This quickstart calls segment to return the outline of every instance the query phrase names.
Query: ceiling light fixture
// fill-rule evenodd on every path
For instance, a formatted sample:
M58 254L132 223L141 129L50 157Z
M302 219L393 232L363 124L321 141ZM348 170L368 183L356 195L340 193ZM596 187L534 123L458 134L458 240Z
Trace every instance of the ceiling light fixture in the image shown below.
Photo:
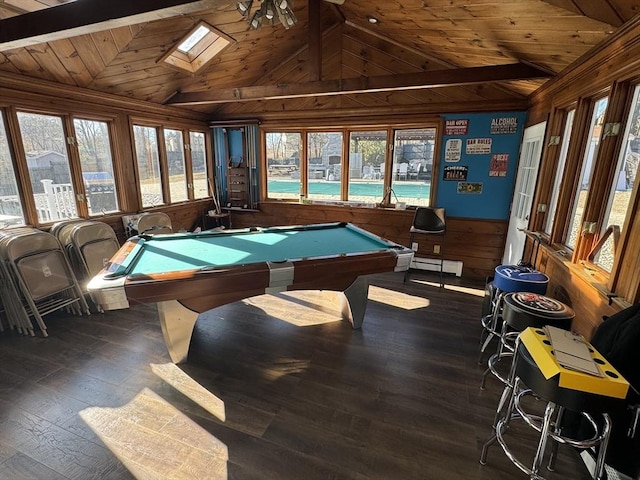
M367 18L368 22L372 24L378 24L379 22L379 20L377 18L370 15L368 15Z
M267 22L271 25L275 25L278 20L287 30L298 22L291 8L291 0L257 0L256 3L260 5L257 10L251 16L251 11L253 6L254 0L237 1L236 9L249 24L250 29L259 30L262 26L263 22Z
M243 18L247 19L253 3L253 0L248 0L246 1L242 1L238 2L236 7L238 12L242 15Z

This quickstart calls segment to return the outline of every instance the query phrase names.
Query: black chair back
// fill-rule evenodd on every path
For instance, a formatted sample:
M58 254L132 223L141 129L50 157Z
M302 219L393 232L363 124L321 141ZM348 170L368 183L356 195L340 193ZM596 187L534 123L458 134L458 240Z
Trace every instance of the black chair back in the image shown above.
M415 233L440 234L444 234L446 231L445 209L438 207L418 207L414 215L411 231Z

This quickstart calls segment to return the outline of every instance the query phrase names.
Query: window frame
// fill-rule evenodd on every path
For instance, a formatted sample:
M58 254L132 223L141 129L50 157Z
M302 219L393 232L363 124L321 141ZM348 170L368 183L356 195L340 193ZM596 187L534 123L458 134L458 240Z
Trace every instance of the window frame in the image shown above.
M636 78L631 82L621 82L587 96L578 98L575 103L555 106L552 110L550 122L557 127L552 131L561 135L565 124L558 119L572 108L576 110L563 178L561 183L552 231L541 235L553 249L564 255L569 264L583 268L594 282L606 287L609 295L616 296L616 289L628 286L617 286L621 273L627 266L620 262L630 241L630 226L638 222L637 206L640 201L640 189L637 181L632 190L618 246L615 252L611 272L590 261L590 256L597 245L602 244L601 239L606 230L607 205L615 185L618 161L625 146L627 126L630 117L635 88L640 88L640 78ZM578 238L574 249L569 249L563 240L568 234L571 208L576 198L581 167L589 136L589 127L596 101L606 96L608 100L603 122L603 128L597 153L594 158L590 186L578 232ZM541 186L541 203L548 203L552 196L553 178L549 172L556 172L559 149L549 159L556 159L545 166L547 183ZM543 231L547 220L539 209L531 225ZM609 124L619 126L619 133L605 133L609 128ZM582 232L584 224L594 224L588 231Z
M385 167L385 173L383 179L383 192L389 192L393 187L393 158L395 137L398 130L421 129L435 129L435 135L433 151L432 171L430 183L429 205L434 205L437 193L437 177L439 169L442 128L442 119L437 117L420 122L388 124L369 123L365 124L354 120L353 124L339 126L329 125L318 125L296 126L290 125L262 124L259 131L260 153L260 201L294 203L299 201L292 199L283 199L268 195L268 174L266 137L267 133L295 133L301 136L300 155L300 196L306 198L308 194L308 175L307 171L308 157L307 134L315 132L342 133L342 158L344 159L341 172L340 199L336 204L348 203L349 177L349 158L351 133L367 131L387 131L384 163ZM393 206L395 202L393 195L383 194L383 198L376 201L377 205L388 208Z
M130 125L131 145L138 204L141 210L152 209L160 207L185 204L195 201L205 201L212 198L212 162L211 135L209 130L200 126L175 122L169 122L165 123L138 117L130 117ZM135 126L155 129L158 145L158 152L161 184L162 200L161 204L143 207L140 183L140 174L138 165L134 130ZM166 145L165 130L181 131L182 137L187 195L187 200L172 201L170 192L168 159ZM191 133L204 134L204 148L208 196L200 198L195 198L195 192L193 176L193 165L191 151Z
M56 117L60 119L64 136L71 182L74 193L77 218L96 218L103 217L102 213L89 215L80 159L74 122L75 119L103 122L107 124L110 149L118 207L117 211L109 212L109 216L123 213L123 191L120 172L117 166L115 144L116 130L115 126L116 118L111 116L96 115L91 113L48 110L19 105L13 105L4 109L6 116L6 123L11 132L10 139L15 158L17 182L19 182L26 225L36 226L49 225L58 221L39 221L33 192L30 182L31 178L26 158L26 154L18 117L19 113Z

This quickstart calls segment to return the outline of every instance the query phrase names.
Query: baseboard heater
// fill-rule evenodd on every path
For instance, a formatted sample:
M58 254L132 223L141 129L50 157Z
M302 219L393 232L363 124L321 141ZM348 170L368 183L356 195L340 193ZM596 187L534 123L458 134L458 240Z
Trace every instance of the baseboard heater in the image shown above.
M418 257L414 257L409 268L419 270L425 270L439 272L440 270L440 259L436 258ZM443 267L443 272L455 274L458 278L462 276L463 262L460 261L444 260Z

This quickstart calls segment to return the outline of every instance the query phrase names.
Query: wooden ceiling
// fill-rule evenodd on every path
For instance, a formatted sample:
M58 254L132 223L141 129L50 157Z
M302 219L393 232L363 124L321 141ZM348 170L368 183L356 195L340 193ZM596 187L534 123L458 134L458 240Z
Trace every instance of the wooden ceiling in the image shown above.
M379 112L446 109L453 104L506 106L523 102L552 75L562 71L638 13L640 7L626 0L345 0L342 6L319 0L290 0L299 23L287 30L279 24L252 31L235 9L235 2L223 0L168 2L182 5L160 11L153 0L130 2L98 0L76 0L75 7L90 7L90 13L56 16L56 11L70 7L65 0L5 0L0 2L0 35L11 28L19 32L17 44L0 37L0 71L37 78L161 104L174 104L210 114L212 119L236 118L302 114L317 115L320 109ZM162 56L200 21L208 23L236 41L194 76L160 62ZM129 3L139 5L151 13L114 16ZM98 24L91 16L108 4L109 20ZM60 19L73 18L81 27L66 26ZM34 26L53 32L42 37ZM369 16L380 20L376 25L368 22ZM52 25L68 29L59 33ZM309 18L309 6L317 12Z

